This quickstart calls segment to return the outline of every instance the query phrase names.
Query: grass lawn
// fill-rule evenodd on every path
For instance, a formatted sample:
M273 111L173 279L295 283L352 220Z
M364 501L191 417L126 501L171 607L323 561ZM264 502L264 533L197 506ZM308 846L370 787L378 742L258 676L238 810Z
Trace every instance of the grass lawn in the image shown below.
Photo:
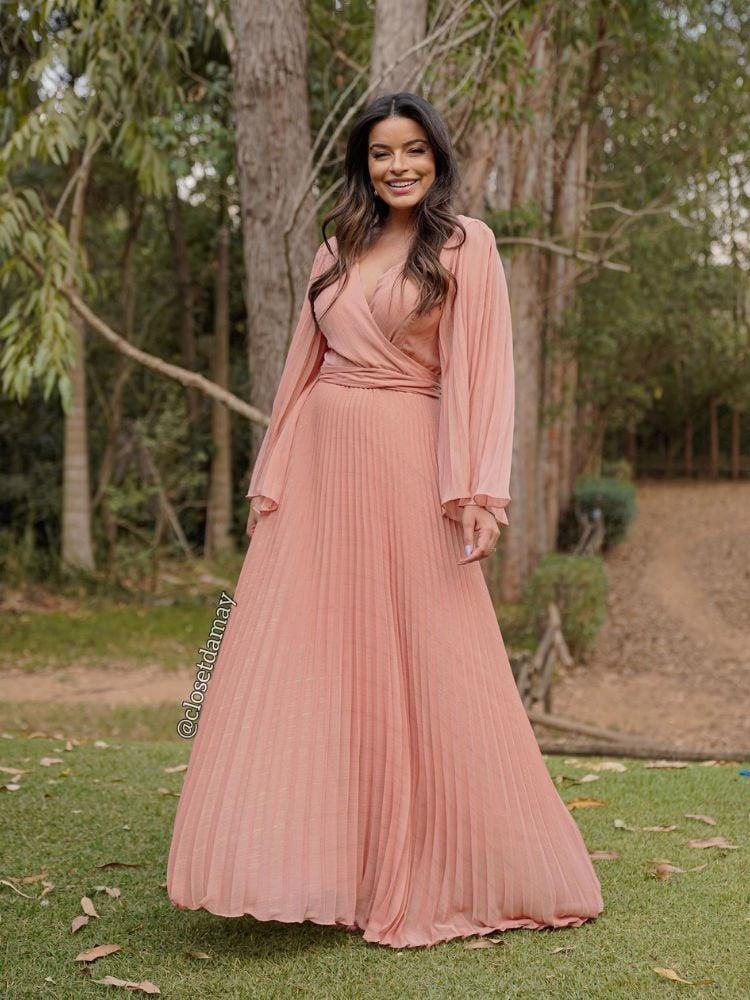
M400 952L326 926L220 918L203 911L179 911L169 903L163 886L171 829L183 772L165 773L165 769L188 761L189 746L176 737L155 742L106 738L103 748L90 741L65 749L65 739L6 735L0 742L0 767L26 769L16 790L2 789L1 938L0 994L11 999L42 996L75 1000L106 994L111 988L93 981L109 975L132 981L150 980L169 998L327 998L528 998L532 1000L618 1000L678 996L746 1000L750 995L750 966L747 943L750 926L750 778L739 775L741 764L693 765L680 769L646 769L642 760L624 760L625 772L591 769L581 760L548 757L548 766L564 799L597 799L606 803L573 811L590 851L617 851L619 858L593 861L602 882L606 909L599 919L580 928L540 931L514 930L495 935L497 946L467 949L463 940ZM81 951L100 944L118 944L121 950L86 966L74 960ZM87 895L100 915L73 935L69 929ZM706 866L661 880L648 874L653 862L662 859L684 869ZM687 847L687 840L724 836L739 849ZM686 980L712 982L695 986L667 980L654 967L673 969ZM45 895L43 881L8 881L41 874L53 886ZM710 814L717 825L685 817L685 813ZM674 831L645 831L642 827L673 824ZM117 887L122 895L112 898L99 886ZM44 756L62 758L62 763L41 766ZM586 773L598 774L597 781L574 783ZM0 783L13 783L13 775L4 769ZM136 867L96 867L120 861ZM120 995L147 995L122 989Z

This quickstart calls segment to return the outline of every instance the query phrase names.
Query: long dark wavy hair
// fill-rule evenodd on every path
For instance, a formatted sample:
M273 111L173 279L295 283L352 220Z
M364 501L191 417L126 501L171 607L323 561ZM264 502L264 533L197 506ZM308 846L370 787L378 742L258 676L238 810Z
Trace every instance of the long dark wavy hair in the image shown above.
M389 207L373 190L368 167L368 150L370 130L378 122L388 117L405 117L420 123L427 136L435 159L435 178L425 195L413 208L412 221L413 236L408 256L402 272L402 281L409 277L415 281L420 293L413 315L420 316L443 303L455 278L440 262L439 253L454 231L459 230L464 234L459 247L466 239L466 232L451 205L459 184L458 166L445 123L434 107L416 93L400 91L382 94L360 112L351 128L347 143L344 166L344 185L338 201L322 222L322 240L333 254L325 229L334 221L337 250L334 263L311 283L309 299L316 322L314 303L319 292L343 276L347 281L352 267L387 218Z

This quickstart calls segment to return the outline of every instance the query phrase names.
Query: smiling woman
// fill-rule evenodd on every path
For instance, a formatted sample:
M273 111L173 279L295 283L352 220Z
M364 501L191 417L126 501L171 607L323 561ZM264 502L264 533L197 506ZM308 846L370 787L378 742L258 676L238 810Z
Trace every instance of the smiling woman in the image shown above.
M483 221L453 212L455 165L446 129L432 106L414 94L379 97L356 121L347 145L345 191L328 221L337 220L336 235L321 242L248 492L250 546L236 587L233 610L206 697L178 810L167 870L168 895L175 905L219 914L360 928L365 939L400 949L505 929L577 926L603 910L599 884L578 827L550 778L521 701L479 561L491 554L507 516L513 440L514 376L509 296L493 232Z
M435 159L426 131L416 121L400 116L392 116L375 123L370 134L368 166L374 192L381 197L392 210L389 214L389 229L395 233L407 228L414 204L423 198L436 177Z

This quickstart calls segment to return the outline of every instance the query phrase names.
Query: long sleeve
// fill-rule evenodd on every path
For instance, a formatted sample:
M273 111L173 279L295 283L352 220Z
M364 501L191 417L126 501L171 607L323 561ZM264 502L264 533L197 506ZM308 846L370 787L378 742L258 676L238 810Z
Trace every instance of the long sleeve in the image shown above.
M471 503L490 509L499 524L509 524L505 508L511 503L509 486L513 446L515 391L511 315L507 284L493 231L482 220L472 219L466 230L466 242L456 251L454 271L457 284L451 307L447 309L441 324L440 346L442 379L442 393L439 423L438 458L440 498L443 515L457 521L461 519L461 507Z
M276 510L281 502L290 450L299 410L313 384L326 348L326 342L321 331L316 327L307 294L314 279L328 267L332 259L325 243L321 243L315 256L300 314L289 348L273 404L270 420L255 463L245 498L249 500L256 496L263 497L259 509L264 512Z

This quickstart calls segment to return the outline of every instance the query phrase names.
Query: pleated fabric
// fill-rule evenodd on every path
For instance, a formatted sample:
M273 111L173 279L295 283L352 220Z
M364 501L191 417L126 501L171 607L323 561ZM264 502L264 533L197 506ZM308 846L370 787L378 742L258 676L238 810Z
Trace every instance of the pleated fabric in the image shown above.
M366 940L401 949L505 929L578 926L604 909L599 883L578 827L551 779L515 685L498 623L479 563L457 565L463 554L461 525L442 512L438 460L440 399L426 393L344 384L320 378L309 384L296 416L280 506L260 517L237 583L232 610L199 720L174 827L167 868L168 896L175 906L231 917L249 913L260 920L358 926Z

